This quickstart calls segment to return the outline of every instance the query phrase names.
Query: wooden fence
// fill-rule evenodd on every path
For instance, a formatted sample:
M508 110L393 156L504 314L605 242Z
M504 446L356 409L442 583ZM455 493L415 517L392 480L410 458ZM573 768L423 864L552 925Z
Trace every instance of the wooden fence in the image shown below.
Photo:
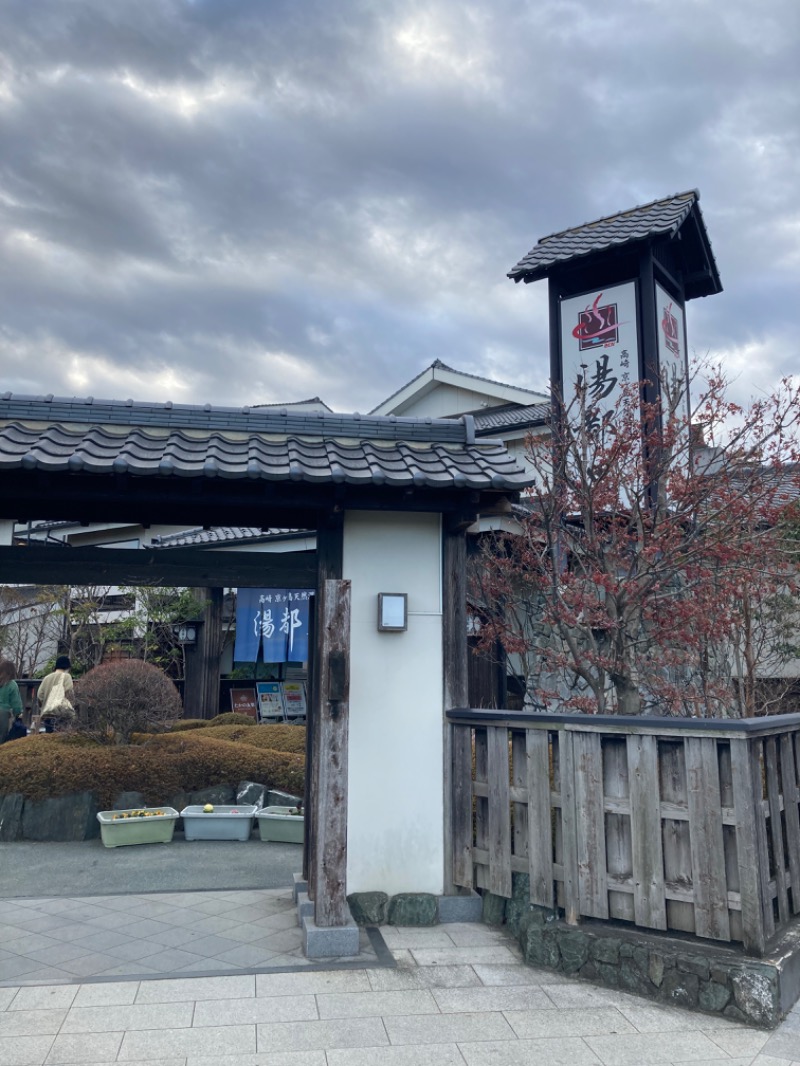
M719 941L741 941L749 954L762 954L767 943L800 909L800 715L776 716L745 721L648 718L589 717L467 710L447 712L452 731L452 828L454 884L511 897L513 872L529 873L531 903L563 910L566 921L575 925L582 917L622 920L646 929L677 931Z

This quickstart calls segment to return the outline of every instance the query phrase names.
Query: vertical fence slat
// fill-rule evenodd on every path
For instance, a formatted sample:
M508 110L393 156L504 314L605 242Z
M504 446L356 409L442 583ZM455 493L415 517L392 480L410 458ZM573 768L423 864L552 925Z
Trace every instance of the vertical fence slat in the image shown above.
M488 727L488 770L489 792L488 827L489 859L489 891L509 899L512 894L510 813L510 775L508 730L504 727Z
M473 837L472 756L472 731L469 726L452 725L452 777L453 787L452 818L453 822L452 843L452 878L455 885L465 888L473 888L473 868L472 851Z
M772 843L772 852L774 861L779 920L781 925L787 923L789 916L788 896L785 878L785 859L779 789L777 750L776 738L772 735L765 740L765 768L770 821L769 826Z
M763 925L765 937L769 939L775 932L774 914L769 883L769 855L766 817L764 806L763 738L754 738L750 747L751 772L753 785L753 806L757 845L757 866L760 883L760 896L762 904Z
M726 884L717 744L715 738L698 738L686 737L685 750L687 777L687 794L689 815L696 933L700 936L720 940L729 940L730 934Z
M475 782L488 783L487 728L476 728L474 736ZM477 795L474 800L475 808L475 842L478 849L486 850L488 846L488 799ZM478 865L475 871L475 879L476 887L480 889L486 889L488 885L488 866Z
M530 876L530 897L531 903L550 908L554 906L553 857L553 829L551 812L550 751L548 730L528 730L526 737L527 783L528 793L528 856Z
M787 840L787 844L792 890L792 910L796 915L800 910L800 816L798 810L797 770L792 739L788 733L781 736L781 777Z
M628 814L609 812L606 816L606 831L607 835L606 854L608 875L626 879L633 876L631 833L631 820ZM625 738L613 737L606 741L604 753L604 794L611 799L627 799L630 804L628 764ZM611 917L631 922L635 921L634 901L633 896L627 892L611 890L609 894L609 912Z
M603 795L602 739L600 734L575 732L573 738L576 816L576 838L578 883L581 914L590 917L609 918L605 838L605 825Z
M653 736L633 735L627 737L627 748L629 776L635 920L637 925L659 929L667 929L658 765L657 737Z
M743 942L746 951L759 955L764 952L765 938L761 879L759 875L759 851L756 821L756 791L752 775L753 767L749 741L745 739L732 739L730 743L735 816L736 820L736 836L742 921Z
M559 734L559 754L561 801L561 814L564 881L564 901L565 919L568 924L576 925L579 921L580 907L577 853L576 800L575 793L575 766L573 740L574 734L565 730Z
M513 817L512 836L512 854L517 857L527 859L528 855L528 803L514 802L512 806ZM527 770L526 737L524 732L515 729L511 734L512 783L516 788L527 789Z

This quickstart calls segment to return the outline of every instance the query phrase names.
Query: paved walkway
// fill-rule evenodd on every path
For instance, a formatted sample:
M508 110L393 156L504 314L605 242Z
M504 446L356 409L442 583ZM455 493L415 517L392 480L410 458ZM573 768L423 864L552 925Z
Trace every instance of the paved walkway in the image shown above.
M523 966L516 946L501 930L478 925L447 925L426 929L384 928L382 934L395 960L390 967L377 951L372 959L344 968L308 969L282 947L268 962L282 957L293 972L238 972L223 976L177 977L150 980L98 978L92 983L43 983L28 973L0 989L0 1066L111 1066L337 1066L584 1066L651 1066L695 1062L710 1066L783 1066L800 1062L800 1012L795 1013L773 1034L707 1016L657 1007L648 1001ZM288 893L274 890L257 893L185 893L224 905L201 913L245 926L266 929L265 939L290 932L288 924L276 930L269 923L283 912ZM134 939L169 952L164 932L146 925L163 919L167 893L154 896L93 898L92 904L104 909L110 924L91 927L111 932L122 914L140 924ZM3 906L6 919L13 906L14 924L3 927L2 952L37 934L63 945L81 945L84 938L58 939L58 913L18 899ZM62 900L61 929L75 923L75 901ZM229 938L231 927L205 936ZM24 931L7 942L7 929ZM48 943L43 961L57 948Z

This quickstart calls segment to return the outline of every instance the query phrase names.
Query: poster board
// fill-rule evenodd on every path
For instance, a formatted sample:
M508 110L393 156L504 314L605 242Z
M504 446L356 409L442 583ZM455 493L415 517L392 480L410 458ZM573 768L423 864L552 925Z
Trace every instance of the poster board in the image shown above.
M278 681L269 681L267 682L258 682L256 686L258 701L258 722L281 722L285 720L285 709L282 683Z
M298 680L292 681L286 680L283 684L284 701L286 717L290 720L305 720L307 711L307 704L305 686L303 682Z
M235 713L245 714L255 719L258 717L256 692L255 688L231 688L230 695L231 711Z

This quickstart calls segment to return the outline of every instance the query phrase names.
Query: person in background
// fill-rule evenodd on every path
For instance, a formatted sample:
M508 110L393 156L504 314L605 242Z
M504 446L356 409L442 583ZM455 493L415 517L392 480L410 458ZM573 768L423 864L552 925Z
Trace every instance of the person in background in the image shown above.
M8 734L12 723L16 716L22 713L23 707L19 688L16 682L16 667L11 661L3 659L0 663L0 744L5 742L8 738Z
M56 660L54 670L43 678L38 690L37 696L42 721L46 732L50 733L54 732L54 722L58 715L47 716L47 701L52 689L56 686L63 690L64 697L71 700L73 689L73 681L70 673L71 661L67 655L61 655Z
M28 734L28 730L22 719L22 712L16 714L6 737L6 742L26 737Z

